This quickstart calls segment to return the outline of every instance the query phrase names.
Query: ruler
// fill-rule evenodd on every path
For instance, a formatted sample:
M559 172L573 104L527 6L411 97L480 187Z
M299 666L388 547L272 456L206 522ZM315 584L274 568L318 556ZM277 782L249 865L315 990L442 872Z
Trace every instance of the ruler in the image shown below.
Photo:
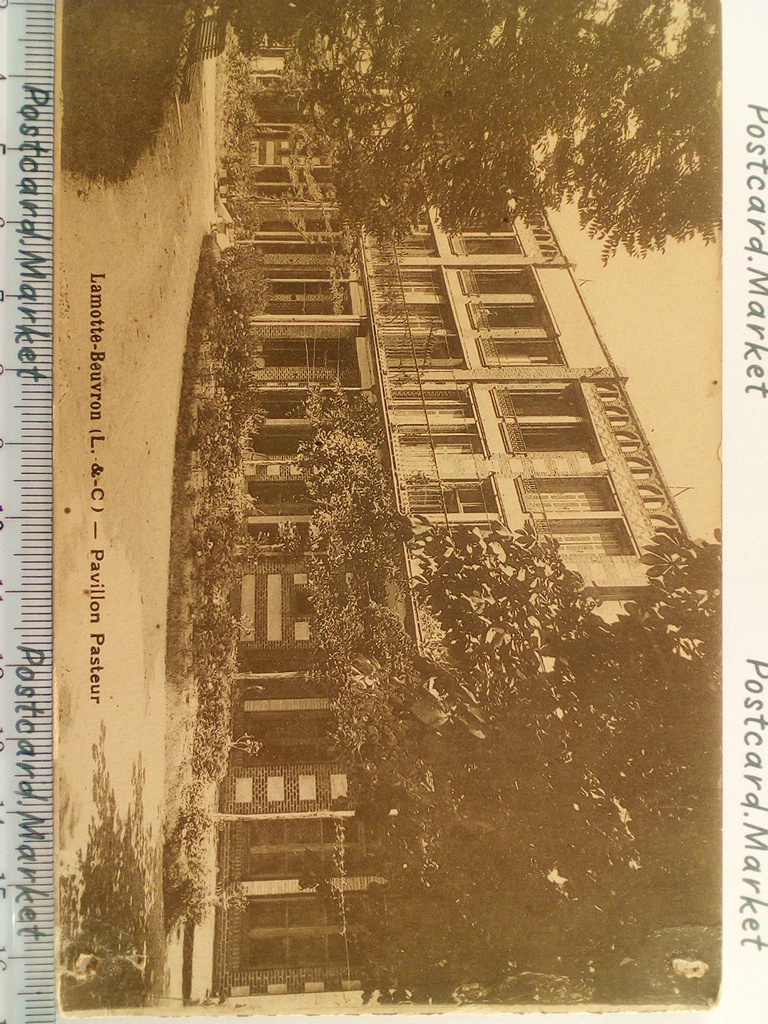
M52 621L52 399L54 66L55 0L0 0L0 343L0 774L0 1022L52 1022L56 1014L54 911Z

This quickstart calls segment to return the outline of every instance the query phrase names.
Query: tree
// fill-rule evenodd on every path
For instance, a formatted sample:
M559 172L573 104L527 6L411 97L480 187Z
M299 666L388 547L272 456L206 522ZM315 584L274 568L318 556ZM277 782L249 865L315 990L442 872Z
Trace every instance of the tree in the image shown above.
M312 428L311 438L300 446L298 458L313 505L311 532L312 549L308 558L309 587L316 628L314 632L318 664L338 686L354 653L369 653L382 657L391 646L387 599L403 587L402 546L411 530L397 508L390 478L382 461L383 434L378 411L365 395L348 394L340 386L330 392L311 389L305 412ZM402 627L398 625L394 634L404 637Z
M442 1000L449 991L471 990L491 1000L534 983L526 972L538 972L536 992L557 991L567 979L575 998L584 998L583 985L621 999L606 982L628 951L656 930L684 923L715 924L717 910L710 897L716 889L717 713L711 686L715 649L696 644L697 658L686 658L676 638L683 607L690 637L711 633L717 612L717 545L694 545L678 535L662 535L654 544L648 591L616 624L604 622L578 576L565 567L555 544L528 527L512 535L503 530L439 529L426 525L416 531L415 550L423 568L417 591L442 626L451 669L436 673L434 685L450 708L451 680L462 680L483 716L482 738L457 731L455 710L443 728L416 730L411 716L397 714L403 698L386 674L366 671L367 692L377 683L377 722L386 718L387 730L377 730L377 750L366 747L368 717L361 716L359 753L385 763L391 779L420 763L428 785L410 787L396 817L374 816L384 855L385 903L364 903L360 910L371 965L384 965L376 983ZM699 622L689 607L690 593L698 594ZM692 731L704 757L685 738ZM661 555L674 569L659 571Z
M381 234L407 231L426 206L435 205L448 229L508 219L511 198L519 215L533 217L540 208L576 200L585 226L604 241L606 257L621 243L635 253L663 247L668 238L688 239L698 232L711 239L720 218L719 18L716 0L594 2L590 0L531 0L523 6L512 0L360 0L317 0L309 6L273 0L266 12L257 5L236 4L234 22L244 46L258 45L266 36L296 43L292 77L308 127L307 139L332 153L338 198L347 218Z
M264 255L253 246L236 244L225 250L221 257L220 270L220 301L226 310L241 312L246 316L259 314L264 311L269 291L269 287L264 268Z
M642 559L648 567L648 585L610 629L593 633L566 653L573 672L581 680L582 692L594 698L594 688L616 691L633 715L624 727L615 729L612 743L601 753L601 771L613 778L622 778L631 802L635 830L643 836L644 891L653 897L653 906L664 909L664 928L687 922L713 926L720 920L721 738L721 543L692 542L673 530L660 530Z

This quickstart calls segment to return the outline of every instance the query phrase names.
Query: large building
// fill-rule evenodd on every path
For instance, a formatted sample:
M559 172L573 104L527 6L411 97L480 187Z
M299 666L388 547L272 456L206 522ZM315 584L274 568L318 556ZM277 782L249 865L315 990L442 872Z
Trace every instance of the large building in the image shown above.
M559 543L563 557L603 603L605 614L646 582L640 553L659 526L682 527L619 375L581 298L571 267L543 214L534 222L477 223L455 235L442 231L437 211L428 211L409 237L395 244L363 238L354 257L343 257L342 228L327 185L329 169L320 156L297 163L292 150L291 102L281 86L282 52L274 49L256 61L254 73L262 88L261 119L245 141L255 230L242 242L262 252L269 289L265 313L253 320L267 417L244 466L255 510L249 524L267 551L244 577L236 601L243 628L233 720L234 737L247 734L264 744L257 759L234 749L228 775L220 787L219 881L241 883L246 905L217 910L213 989L223 997L359 989L355 936L346 929L345 907L376 881L375 860L354 810L354 793L334 751L328 699L313 692L305 676L312 654L311 614L300 547L313 513L296 454L309 429L301 411L309 384L361 389L381 405L398 505L404 515L430 517L441 523L503 524L513 530L529 519ZM301 886L309 856L333 881L334 901ZM286 529L295 541L285 548Z

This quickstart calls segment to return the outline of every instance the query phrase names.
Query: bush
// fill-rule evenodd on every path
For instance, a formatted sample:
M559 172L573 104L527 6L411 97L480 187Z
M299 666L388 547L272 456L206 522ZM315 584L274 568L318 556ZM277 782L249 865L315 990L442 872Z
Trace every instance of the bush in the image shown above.
M212 891L205 851L212 824L204 804L204 788L225 776L231 745L232 688L237 669L237 653L240 625L232 613L230 596L247 566L257 557L257 548L249 534L246 520L251 507L243 470L243 439L260 427L259 389L247 317L238 308L236 291L229 276L235 263L225 261L208 238L203 246L190 319L176 462L186 475L174 484L175 502L184 502L186 516L174 515L173 524L182 534L172 536L174 573L185 589L182 600L175 594L175 607L189 610L189 629L176 631L175 643L183 648L174 660L194 676L196 713L191 761L186 767L188 782L179 817L165 842L164 877L166 926L171 929L183 919L196 923L218 895Z

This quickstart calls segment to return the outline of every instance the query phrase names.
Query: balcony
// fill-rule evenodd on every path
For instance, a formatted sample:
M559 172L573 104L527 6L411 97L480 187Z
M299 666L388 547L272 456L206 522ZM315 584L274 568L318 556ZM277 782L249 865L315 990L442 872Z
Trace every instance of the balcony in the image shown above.
M462 348L449 299L438 283L423 282L424 269L404 266L396 246L369 239L365 248L371 309L379 352L387 368L417 374L423 370L465 366Z

